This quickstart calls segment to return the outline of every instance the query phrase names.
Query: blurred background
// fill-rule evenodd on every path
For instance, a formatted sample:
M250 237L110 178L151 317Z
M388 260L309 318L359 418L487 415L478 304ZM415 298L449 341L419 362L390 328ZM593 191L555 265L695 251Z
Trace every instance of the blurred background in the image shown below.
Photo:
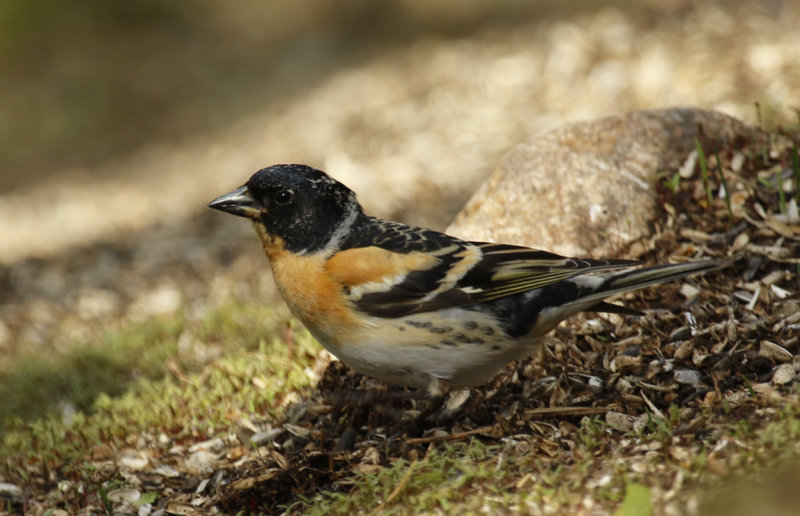
M768 0L708 1L662 0L624 1L418 0L297 0L292 2L116 0L96 1L4 0L0 10L0 357L24 346L45 345L57 335L81 335L86 321L176 309L190 300L263 293L270 288L265 260L247 223L205 209L207 201L238 186L255 170L277 162L299 162L321 167L353 188L371 213L443 229L478 185L514 143L567 122L646 108L693 106L716 109L754 123L796 124L800 90L800 1ZM232 285L257 274L253 293ZM221 288L218 274L231 276Z

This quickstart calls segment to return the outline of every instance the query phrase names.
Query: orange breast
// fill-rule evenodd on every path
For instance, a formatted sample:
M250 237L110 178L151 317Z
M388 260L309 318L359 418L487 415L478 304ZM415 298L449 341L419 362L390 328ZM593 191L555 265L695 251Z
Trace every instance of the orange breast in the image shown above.
M261 239L262 245L270 262L276 284L289 308L309 329L327 347L338 347L344 336L356 329L360 325L348 307L348 303L344 296L341 284L329 275L324 269L325 259L323 255L297 255L286 251L284 243L280 237L267 233L262 225L254 224L256 231Z
M320 256L297 256L285 252L271 256L272 271L278 288L292 312L317 336L324 339L328 345L338 346L344 337L360 325L349 308L341 287L324 269L324 259Z

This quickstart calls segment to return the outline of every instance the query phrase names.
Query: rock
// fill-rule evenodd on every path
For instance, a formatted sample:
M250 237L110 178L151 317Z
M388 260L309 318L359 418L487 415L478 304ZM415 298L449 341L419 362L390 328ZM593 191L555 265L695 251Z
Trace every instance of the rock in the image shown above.
M656 201L654 189L659 172L680 167L694 147L701 126L704 148L713 149L739 138L755 138L761 134L758 129L721 113L691 108L675 108L662 110L643 111L570 124L520 143L505 156L495 171L466 204L446 232L471 240L503 242L540 248L567 255L596 257L617 255L630 243L649 234L648 225L655 215Z

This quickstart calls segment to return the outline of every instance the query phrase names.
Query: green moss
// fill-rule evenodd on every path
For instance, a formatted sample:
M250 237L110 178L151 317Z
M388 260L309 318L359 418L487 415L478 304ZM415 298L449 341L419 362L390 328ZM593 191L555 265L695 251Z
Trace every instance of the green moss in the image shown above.
M239 416L248 415L260 418L280 413L278 402L288 393L306 387L311 380L303 370L316 356L319 347L306 331L297 331L289 343L282 336L288 323L283 311L272 308L227 306L200 322L188 323L177 320L153 320L104 336L105 346L80 345L61 359L27 356L24 372L16 371L5 375L2 388L17 409L38 404L39 418L14 415L0 442L0 460L18 476L24 477L23 462L36 461L48 467L65 468L80 475L80 466L92 447L102 443L131 444L142 438L156 446L161 432L172 439L210 436L230 427ZM179 360L177 339L187 332L194 332L198 339L218 339L228 351L204 366ZM52 408L55 403L46 396L55 395L65 385L83 385L80 408L67 424ZM178 378L166 372L165 359L175 359L178 365L186 365L189 371ZM54 379L51 371L35 369L50 364L60 364ZM73 390L64 397L77 405ZM23 388L42 389L38 392L29 392Z
M164 363L167 358L177 352L177 339L183 328L182 318L176 317L169 319L153 319L130 327L120 332L105 332L94 342L82 342L69 347L69 351L56 355L28 354L5 365L0 372L0 418L3 430L8 430L18 424L49 416L58 417L68 406L70 410L85 411L90 409L96 397L102 393L115 396L125 391L132 382L139 378L152 378L161 376L165 373Z
M476 438L468 442L442 446L419 461L410 463L401 459L396 461L390 466L374 472L357 474L353 480L353 487L345 492L327 492L310 499L301 501L288 508L293 512L301 512L313 515L320 514L351 514L370 511L380 507L383 514L436 513L450 513L457 509L460 514L467 514L487 510L497 510L508 502L508 491L504 485L510 470L499 467L498 457L502 447L486 445Z

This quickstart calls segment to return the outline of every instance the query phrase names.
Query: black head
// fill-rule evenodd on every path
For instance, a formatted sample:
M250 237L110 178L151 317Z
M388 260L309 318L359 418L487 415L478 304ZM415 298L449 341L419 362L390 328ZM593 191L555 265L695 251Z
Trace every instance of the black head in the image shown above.
M305 165L275 165L259 170L240 188L209 203L209 207L251 219L265 228L268 234L280 237L289 251L300 253L313 253L324 249L326 245L343 232L363 212L354 193L345 186L321 171Z

